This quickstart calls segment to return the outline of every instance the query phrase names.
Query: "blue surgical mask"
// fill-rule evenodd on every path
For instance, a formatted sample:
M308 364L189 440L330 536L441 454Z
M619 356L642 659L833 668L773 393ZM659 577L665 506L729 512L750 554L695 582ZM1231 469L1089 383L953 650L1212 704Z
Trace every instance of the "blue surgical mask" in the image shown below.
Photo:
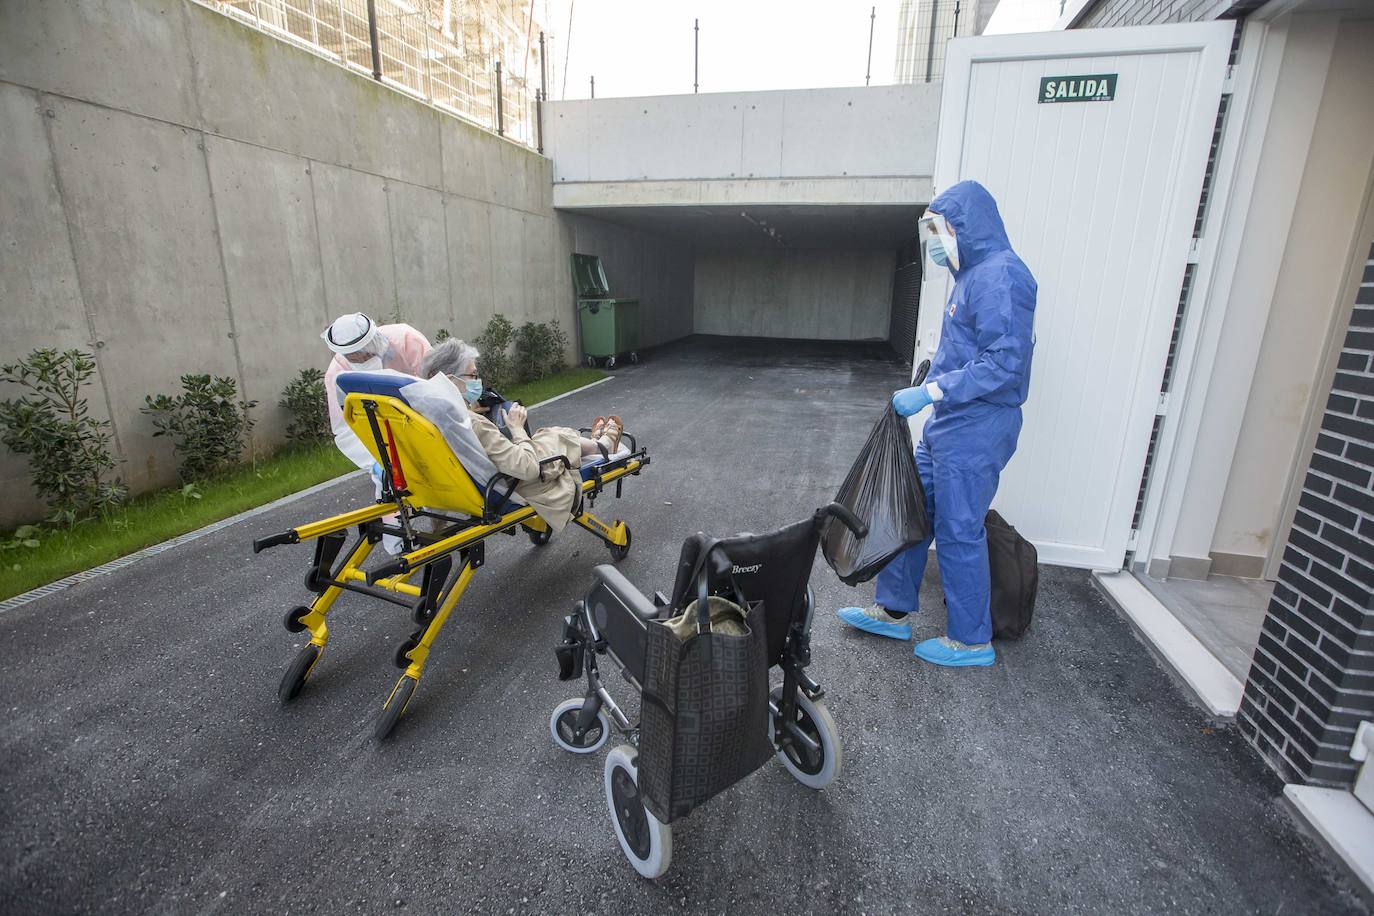
M932 238L927 243L929 255L936 265L943 267L948 267L948 257L942 242L937 238Z
M463 379L464 385L464 394L465 400L469 403L476 403L481 396L484 390L483 380L479 379Z

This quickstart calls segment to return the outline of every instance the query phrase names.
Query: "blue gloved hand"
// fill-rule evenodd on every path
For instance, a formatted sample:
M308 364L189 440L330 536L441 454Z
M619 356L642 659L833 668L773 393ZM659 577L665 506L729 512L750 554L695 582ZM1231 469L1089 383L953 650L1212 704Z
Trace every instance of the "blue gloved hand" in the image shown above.
M383 477L383 467L378 463L374 461L369 473L374 480L380 483Z
M894 393L892 400L893 405L897 413L904 417L913 416L934 402L924 385L902 389Z

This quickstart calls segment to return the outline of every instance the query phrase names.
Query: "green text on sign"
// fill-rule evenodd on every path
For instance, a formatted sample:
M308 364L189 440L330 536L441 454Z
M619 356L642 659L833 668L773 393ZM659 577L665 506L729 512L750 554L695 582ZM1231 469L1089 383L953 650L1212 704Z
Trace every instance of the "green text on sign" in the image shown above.
M1042 77L1040 81L1039 103L1049 103L1103 101L1110 101L1114 99L1118 74L1097 74L1095 75Z

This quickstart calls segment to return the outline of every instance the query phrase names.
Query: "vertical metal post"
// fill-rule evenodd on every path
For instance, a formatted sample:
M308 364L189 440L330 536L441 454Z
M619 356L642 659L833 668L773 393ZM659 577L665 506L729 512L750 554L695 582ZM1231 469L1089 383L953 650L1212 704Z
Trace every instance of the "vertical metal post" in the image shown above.
M590 84L591 98L595 100L595 78L593 74L590 78Z
M540 85L544 98L548 98L545 33L541 30L539 36Z
M541 89L536 89L536 125L537 151L542 155L544 151L543 134L543 111L544 91Z
M876 6L871 8L870 23L870 35L867 58L865 84L866 86L870 85L871 75L871 60L874 32L874 26L876 18Z
M371 50L372 73L375 80L382 81L382 70L375 0L368 0L366 5L368 18L369 39Z
M498 135L504 136L504 120L503 103L502 80L502 64L500 60L497 60L495 70L496 119L496 124Z
M952 37L957 37L958 33L958 27L960 12L960 0L955 0L954 18L952 34Z
M925 82L930 82L932 78L933 58L934 52L937 17L937 13L939 5L939 0L932 0L926 68Z
M699 85L699 19L694 19L694 94L698 93Z
M433 58L430 41L430 28L429 23L425 17L421 16L420 26L424 36L424 73L423 73L426 98L432 103L435 101L432 76Z

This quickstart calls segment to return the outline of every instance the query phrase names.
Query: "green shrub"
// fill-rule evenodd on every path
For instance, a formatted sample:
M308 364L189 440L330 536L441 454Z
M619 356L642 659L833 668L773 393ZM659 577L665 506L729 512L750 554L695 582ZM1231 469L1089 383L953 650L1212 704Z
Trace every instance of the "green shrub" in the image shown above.
M0 380L19 385L28 392L17 399L0 400L0 441L17 454L28 455L32 485L50 509L50 523L70 525L119 502L127 493L121 483L104 481L104 473L116 466L108 448L111 440L109 421L90 418L86 399L80 395L81 386L95 373L94 355L75 349L60 352L52 348L39 348L20 361L0 368Z
M567 342L566 336L556 321L546 324L527 322L521 326L515 335L515 374L520 382L535 381L555 373L564 367L563 356Z
M238 465L254 422L247 414L258 402L238 400L237 382L231 377L213 377L208 374L187 374L180 377L184 392L174 397L166 395L148 396L142 412L151 415L157 430L153 436L171 436L180 461L179 474L184 481L201 480Z
M432 339L432 343L437 344L452 337L451 332L446 328L440 328L436 333Z
M500 391L518 380L510 350L516 332L511 322L498 312L491 318L483 332L471 342L480 351L479 370L486 386Z
M301 369L296 377L284 390L279 405L287 411L291 418L286 431L287 439L297 444L320 442L331 438L331 433L323 371L316 368Z

